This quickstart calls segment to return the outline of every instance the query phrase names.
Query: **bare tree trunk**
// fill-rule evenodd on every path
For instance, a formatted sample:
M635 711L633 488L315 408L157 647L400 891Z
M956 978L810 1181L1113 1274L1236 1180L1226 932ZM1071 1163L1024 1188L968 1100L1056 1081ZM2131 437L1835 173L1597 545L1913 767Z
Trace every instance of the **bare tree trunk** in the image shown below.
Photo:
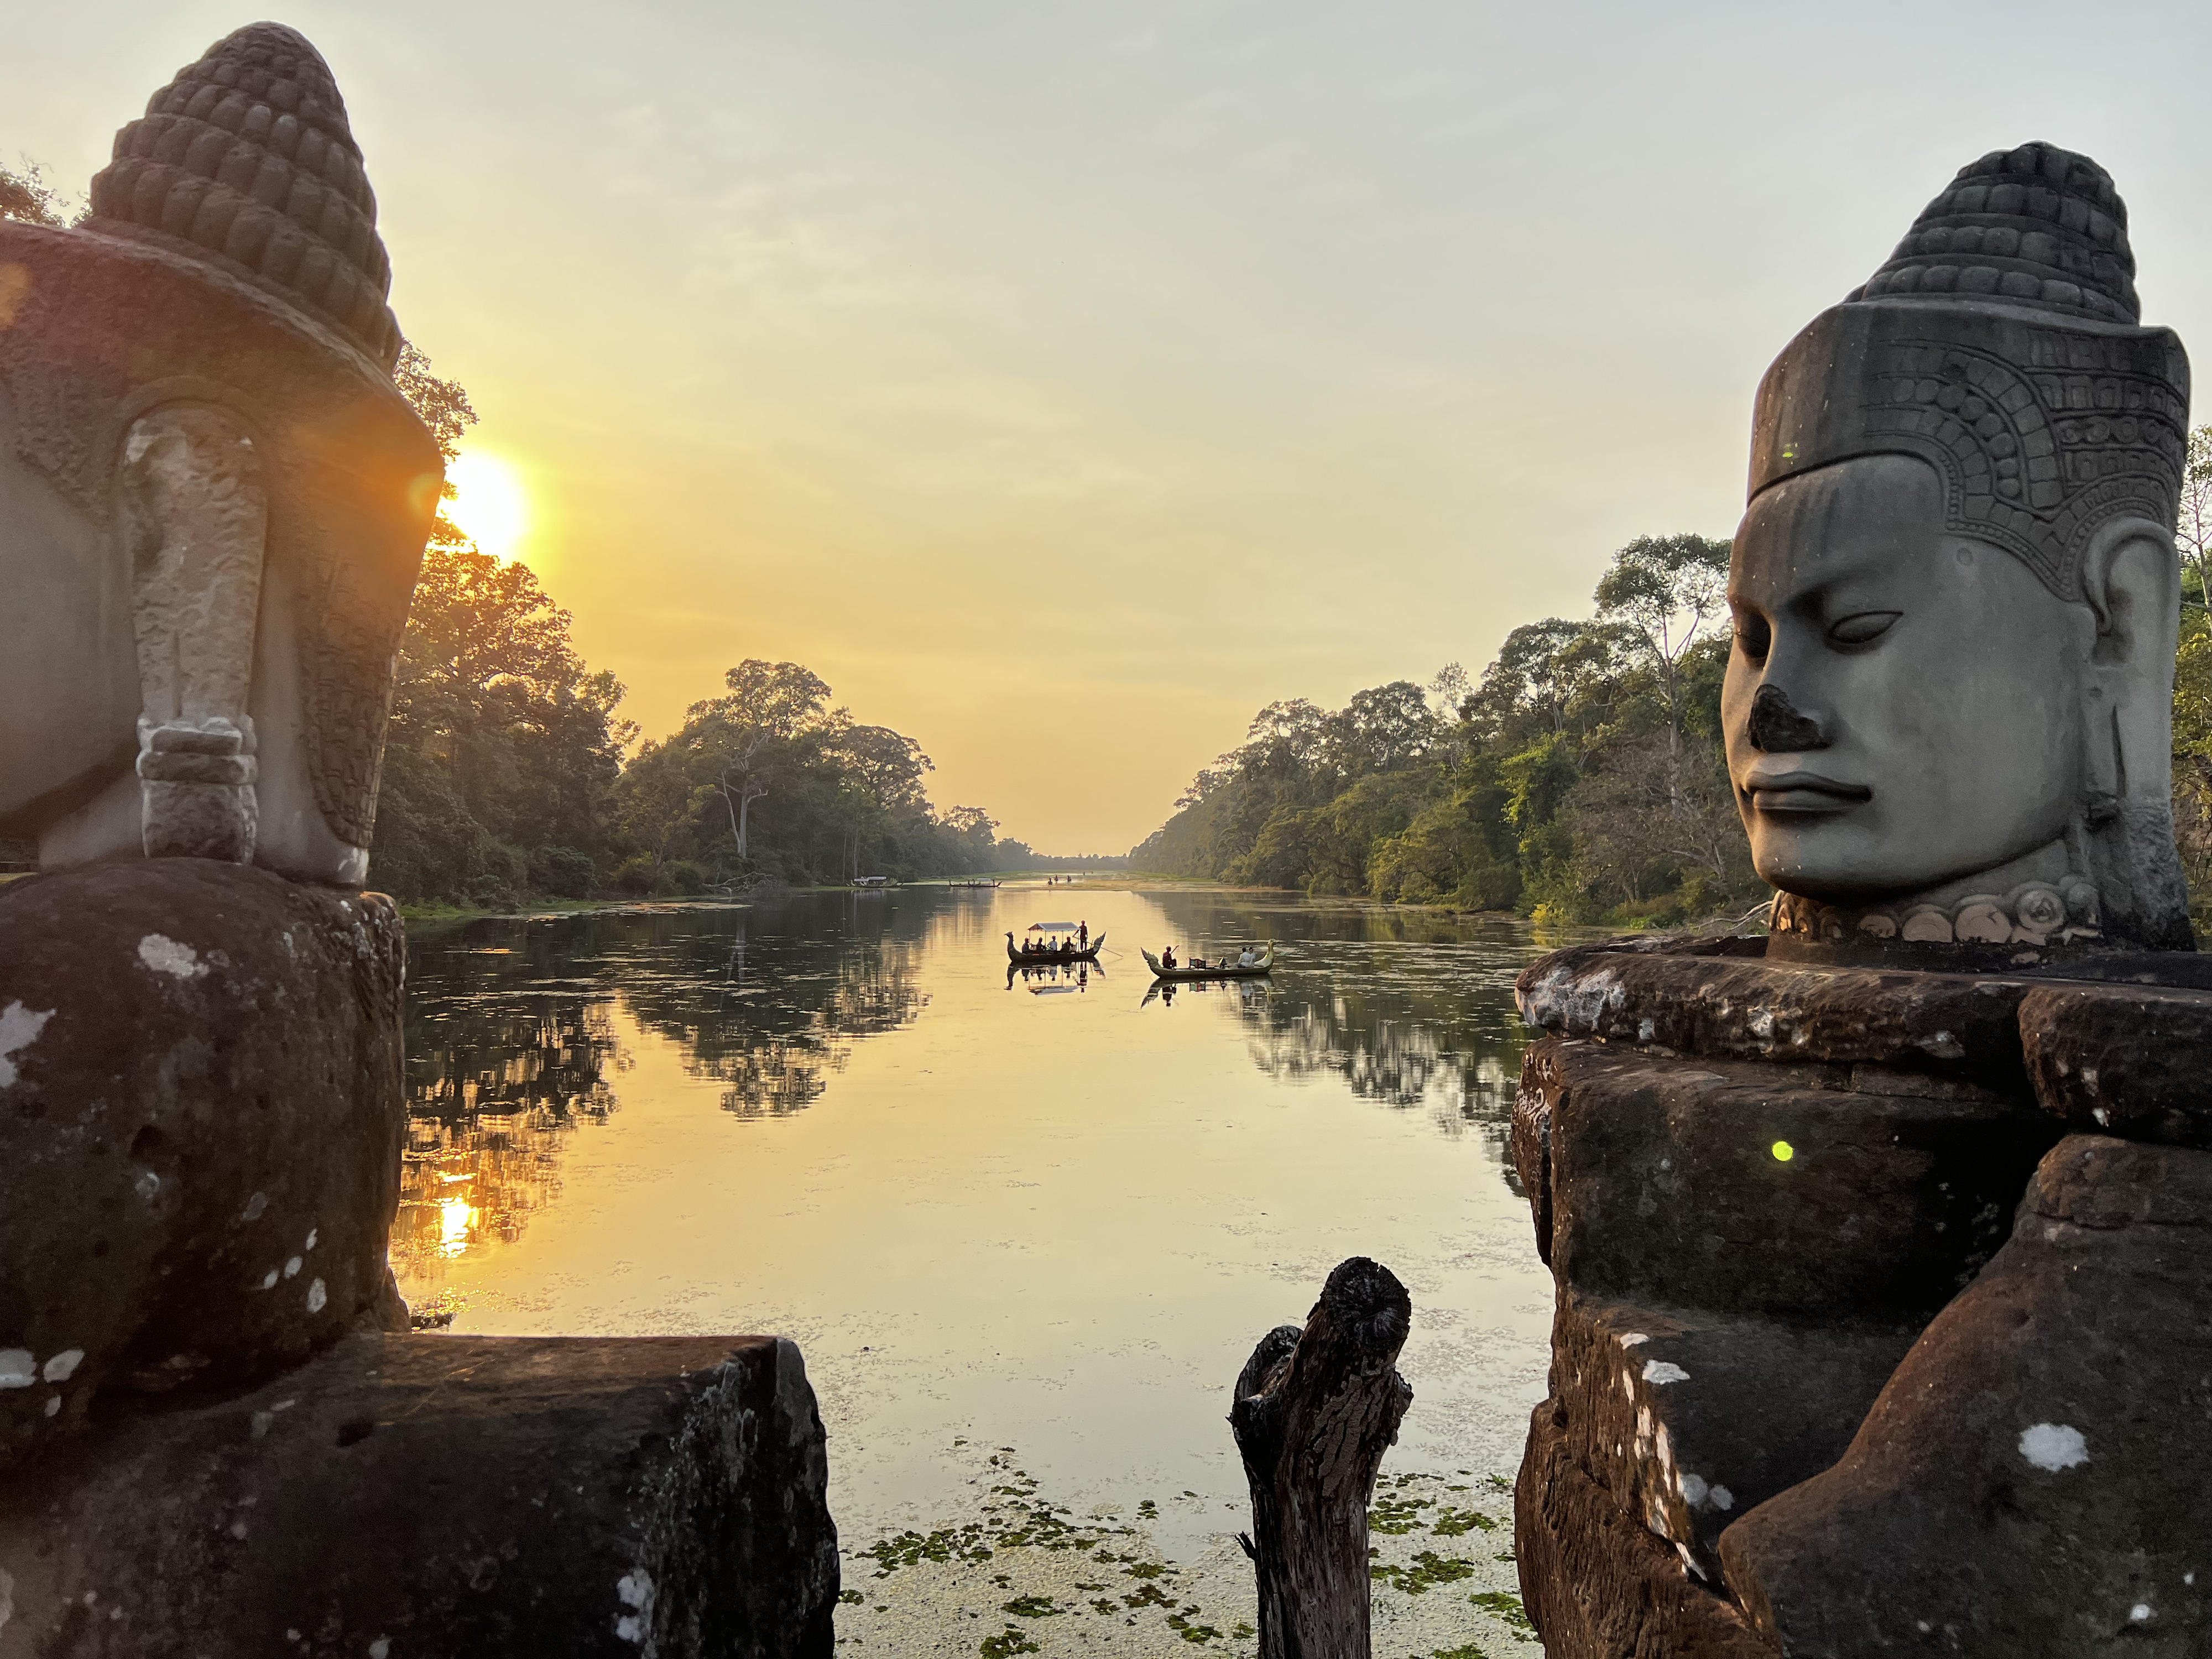
M1410 1328L1410 1297L1390 1270L1364 1257L1353 1257L1334 1269L1304 1328L1285 1324L1261 1339L1237 1381L1229 1421L1247 1473L1253 1504L1253 1537L1243 1540L1255 1563L1259 1593L1259 1659L1369 1659L1370 1583L1367 1510L1379 1464L1413 1395L1394 1364Z
M733 793L730 786L728 771L721 774L718 787L719 791L725 801L739 858L744 857L744 833L740 823L738 810L732 800Z

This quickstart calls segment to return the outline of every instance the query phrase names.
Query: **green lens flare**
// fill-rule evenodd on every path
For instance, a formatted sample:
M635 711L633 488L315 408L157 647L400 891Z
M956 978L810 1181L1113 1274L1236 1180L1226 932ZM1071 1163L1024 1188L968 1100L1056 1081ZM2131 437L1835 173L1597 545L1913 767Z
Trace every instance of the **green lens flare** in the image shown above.
M1777 1140L1771 1146L1772 1156L1778 1161L1787 1163L1794 1158L1795 1150L1791 1144L1785 1140Z

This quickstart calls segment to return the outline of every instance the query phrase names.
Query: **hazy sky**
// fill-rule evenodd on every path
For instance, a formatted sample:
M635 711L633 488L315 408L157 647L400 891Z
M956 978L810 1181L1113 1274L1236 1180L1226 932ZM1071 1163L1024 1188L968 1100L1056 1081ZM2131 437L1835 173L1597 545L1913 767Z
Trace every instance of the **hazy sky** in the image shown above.
M521 469L537 520L520 551L574 617L582 650L629 685L629 714L659 736L739 658L796 659L821 673L860 718L911 732L936 760L935 799L986 805L1013 833L1049 849L1120 851L1159 823L1181 785L1277 696L1338 702L1360 686L1486 662L1512 625L1579 613L1611 550L1640 532L1729 533L1740 509L1755 380L1796 328L1866 276L1958 166L1989 149L2045 137L2103 161L2130 204L2146 317L2208 340L2206 10L2183 7L1185 3L822 0L627 6L305 0L279 11L331 62L377 187L400 323L482 413L472 445ZM104 162L113 131L210 40L258 15L228 3L81 3L11 15L0 81L0 156L38 158L73 189Z

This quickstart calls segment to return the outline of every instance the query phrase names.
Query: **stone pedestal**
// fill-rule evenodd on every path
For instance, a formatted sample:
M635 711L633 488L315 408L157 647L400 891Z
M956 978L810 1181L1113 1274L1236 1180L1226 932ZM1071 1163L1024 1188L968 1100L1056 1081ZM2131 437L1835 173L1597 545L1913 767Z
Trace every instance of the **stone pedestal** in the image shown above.
M368 1335L353 1336L305 1367L253 1392L167 1412L126 1407L12 1490L0 1516L0 1560L9 1575L0 1659L166 1659L198 1654L289 1653L316 1659L474 1659L490 1655L776 1656L829 1654L839 1576L821 1427L797 1348L772 1337L544 1340Z
M386 1261L405 1130L399 1019L404 953L396 908L386 896L301 886L263 871L204 860L127 861L23 879L0 888L0 1466L79 1425L98 1393L240 1386L300 1363L354 1328L404 1321Z
M2077 1135L2056 1146L2035 1174L2010 1240L1969 1288L1937 1316L1881 1392L1845 1455L1830 1469L1746 1515L1722 1540L1728 1580L1754 1623L1792 1655L1841 1656L1916 1648L1970 1653L2182 1656L2203 1652L2212 1626L2212 1153Z
M2144 1031L2212 1029L2212 992L2140 984L2140 975L2202 975L2196 957L2018 952L2011 973L1936 973L1764 959L1759 940L1561 951L1522 975L1523 1014L1551 1033L1529 1048L1515 1117L1515 1154L1557 1289L1552 1396L1536 1413L1516 1508L1523 1595L1555 1659L1646 1653L1857 1654L1914 1645L1949 1627L1969 1650L2068 1656L2180 1628L2204 1636L2184 1566L2158 1539L2212 1536L2203 1498L2154 1466L2155 1443L2194 1480L2212 1462L2212 1397L2203 1397L2212 1318L2190 1300L2212 1218L2212 1189L2187 1161L2212 1154L2063 1135L2070 1121L2193 1139L2186 1060L2141 1042ZM2067 1514L2065 1492L2022 1496L2023 1446L2092 1418L2106 1447L2099 1505ZM2060 1619L2164 1574L2167 1599Z
M838 1579L822 1430L796 1348L771 1337L573 1340L409 1336L386 1261L404 1143L401 926L389 898L301 885L235 862L174 859L113 863L21 880L0 892L0 1659L216 1654L827 1656Z

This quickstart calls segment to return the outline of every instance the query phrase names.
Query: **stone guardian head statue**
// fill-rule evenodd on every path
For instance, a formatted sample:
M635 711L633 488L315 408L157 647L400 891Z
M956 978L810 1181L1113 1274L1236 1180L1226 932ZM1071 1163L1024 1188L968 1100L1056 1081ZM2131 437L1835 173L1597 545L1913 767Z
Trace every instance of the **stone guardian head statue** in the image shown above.
M2172 331L2140 325L2124 208L2105 171L2080 155L2033 143L1964 167L1869 282L1807 325L1769 368L1757 393L1747 509L1734 543L1729 592L1736 629L1723 702L1729 772L1759 875L1778 889L1774 927L1782 937L2021 945L2100 941L2160 949L2194 949L2170 814L2170 724L2179 588L2173 532L2187 438L2188 361Z
M401 337L385 300L391 275L359 149L328 67L304 38L281 26L256 23L217 41L117 135L112 162L93 180L91 216L70 229L0 222L0 834L35 840L48 870L107 858L191 856L259 864L297 878L358 886L364 878L397 651L442 476L436 446L392 381Z

